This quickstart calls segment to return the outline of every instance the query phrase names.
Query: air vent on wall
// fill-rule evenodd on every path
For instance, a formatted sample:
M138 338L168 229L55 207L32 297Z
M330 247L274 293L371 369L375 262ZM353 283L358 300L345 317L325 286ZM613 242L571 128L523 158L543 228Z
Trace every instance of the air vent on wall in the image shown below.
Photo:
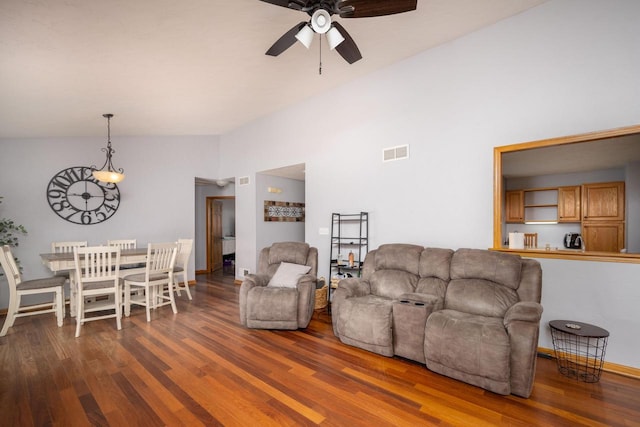
M249 177L247 176L243 177L240 177L238 181L240 186L248 185L250 182Z
M402 146L397 146L383 149L383 162L393 161L398 160L407 159L409 156L409 145L400 145Z

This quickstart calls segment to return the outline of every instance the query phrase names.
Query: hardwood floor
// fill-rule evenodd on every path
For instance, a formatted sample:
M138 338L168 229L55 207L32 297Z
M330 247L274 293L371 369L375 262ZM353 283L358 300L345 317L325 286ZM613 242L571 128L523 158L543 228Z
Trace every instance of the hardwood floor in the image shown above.
M74 338L75 322L67 316L63 328L58 328L52 315L21 318L0 342L0 425L5 426L105 426L216 425L243 426L321 425L328 426L506 425L577 426L640 426L640 381L604 372L599 383L586 384L560 376L553 360L539 358L534 392L530 399L497 395L430 372L422 365L399 358L387 358L341 344L333 335L327 313L316 313L307 330L293 331L248 330L238 325L238 287L229 276L200 275L192 299L178 298L178 314L174 316L168 306L154 311L150 324L145 321L144 309L134 309L130 318L123 318L123 329L117 332L114 319L91 322L82 327L81 338Z

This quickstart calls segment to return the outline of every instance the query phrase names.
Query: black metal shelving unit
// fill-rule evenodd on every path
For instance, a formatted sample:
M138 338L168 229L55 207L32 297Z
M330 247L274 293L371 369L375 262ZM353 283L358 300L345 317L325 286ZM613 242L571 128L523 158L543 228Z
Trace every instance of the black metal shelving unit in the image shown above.
M349 214L332 213L330 260L330 277L333 278L342 275L350 274L355 277L359 277L361 273L365 257L368 252L368 247L369 223L368 212L359 212L361 213ZM329 301L331 301L331 295L334 284L330 281L328 296ZM354 263L350 265L348 253L353 253L354 257Z

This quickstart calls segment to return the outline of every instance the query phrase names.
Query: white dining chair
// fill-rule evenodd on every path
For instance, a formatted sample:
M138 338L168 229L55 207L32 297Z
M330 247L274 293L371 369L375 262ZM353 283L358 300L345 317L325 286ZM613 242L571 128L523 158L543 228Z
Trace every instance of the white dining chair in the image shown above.
M79 337L81 326L86 322L116 317L117 330L121 330L122 304L121 300L122 292L119 275L120 257L120 248L116 246L94 246L92 247L76 247L74 251L75 271L75 278L77 290L76 297L76 337ZM111 311L115 312L107 314L101 313L87 317L88 313ZM86 305L85 298L94 297L94 302ZM108 298L98 298L104 295Z
M147 251L147 261L144 273L129 274L123 277L124 283L124 298L125 316L130 316L130 310L132 304L144 306L146 309L146 314L147 322L150 322L150 309L159 307L170 304L174 314L177 314L173 288L174 284L173 271L177 254L178 243L149 243ZM139 297L130 293L137 288L144 289L144 293L143 297Z
M178 296L181 296L181 290L185 291L190 301L192 298L189 287L187 270L188 272L188 263L193 246L193 239L178 239L178 251L174 270L175 290ZM182 278L182 285L179 279L180 275Z
M117 240L107 240L107 245L110 246L117 246L121 248L121 250L130 249L135 249L137 246L137 240L135 239L121 239Z
M13 326L16 318L21 317L55 312L59 328L63 325L64 311L64 297L63 288L66 278L61 276L56 276L45 278L23 281L19 268L9 246L5 245L0 248L0 263L8 282L9 290L9 304L7 310L7 315L3 326L0 332L0 336L5 336L9 328ZM53 294L53 301L48 303L43 303L21 307L21 300L24 295Z
M59 242L51 242L51 253L73 253L73 249L76 247L87 247L88 243L87 241L63 241Z
M119 246L121 250L137 249L137 239L120 239L116 240L107 240L107 246ZM121 270L131 270L135 269L140 270L138 269L144 268L144 264L128 264L122 265L120 267Z

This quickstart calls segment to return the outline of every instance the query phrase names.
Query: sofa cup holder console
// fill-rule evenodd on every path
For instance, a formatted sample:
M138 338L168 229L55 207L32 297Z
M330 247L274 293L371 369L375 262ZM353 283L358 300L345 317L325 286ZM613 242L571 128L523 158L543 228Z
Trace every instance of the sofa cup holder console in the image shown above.
M392 313L393 319L393 338L394 354L406 358L423 363L425 363L424 349L422 345L427 317L433 310L433 304L428 304L422 301L408 298L400 297L402 298L393 303Z

